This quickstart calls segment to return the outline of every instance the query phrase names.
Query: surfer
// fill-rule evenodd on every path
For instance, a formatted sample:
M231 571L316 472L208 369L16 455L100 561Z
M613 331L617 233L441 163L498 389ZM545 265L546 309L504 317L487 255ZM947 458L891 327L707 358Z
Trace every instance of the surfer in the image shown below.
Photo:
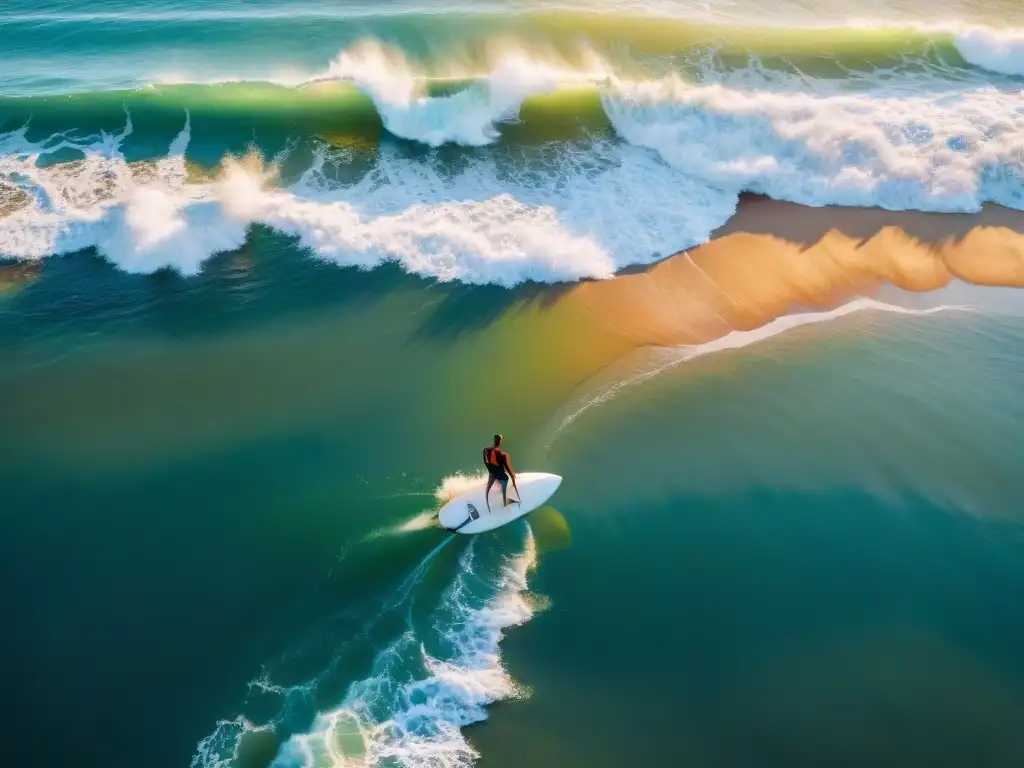
M500 449L503 438L502 434L495 434L493 438L493 446L483 449L483 460L489 474L485 497L488 509L490 513L489 493L494 483L498 482L502 488L503 506L508 506L513 503L520 503L518 499L508 500L507 493L507 487L510 476L518 497L519 494L515 479L515 475L509 455Z

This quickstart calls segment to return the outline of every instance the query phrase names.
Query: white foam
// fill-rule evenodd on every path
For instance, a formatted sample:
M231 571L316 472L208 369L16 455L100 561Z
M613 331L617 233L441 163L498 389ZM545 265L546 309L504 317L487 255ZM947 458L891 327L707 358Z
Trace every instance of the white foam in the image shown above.
M374 169L353 185L340 185L330 179L336 159L321 149L312 167L290 188L273 188L266 168L229 158L215 182L188 183L183 158L189 132L188 123L166 157L144 178L137 179L119 151L119 137L101 136L77 141L59 140L84 154L83 161L41 167L42 144L26 143L23 131L0 136L0 172L31 199L29 204L0 220L0 254L26 260L93 247L121 269L148 273L167 266L194 275L211 255L241 246L249 225L258 222L295 237L316 256L346 266L369 268L394 260L411 273L442 280L513 285L526 280L549 282L611 277L619 266L656 259L680 247L701 242L734 211L736 197L682 178L647 152L609 142L539 150L543 156L499 164L495 159L473 159L454 175L436 161L411 159L392 148L382 148Z
M352 685L340 708L320 715L310 732L293 736L282 746L272 765L276 768L298 768L385 765L440 768L471 765L478 755L460 732L463 726L486 719L486 705L521 692L501 664L499 644L506 629L529 620L534 613L522 594L527 588L527 574L536 562L536 550L532 535L528 533L525 550L502 568L490 598L478 606L476 593L481 576L474 561L475 539L460 558L460 574L443 596L432 627L451 650L443 659L429 654L410 630L379 654L368 677Z
M499 138L497 123L515 120L522 104L528 97L552 92L561 86L576 82L593 82L607 76L594 56L597 72L589 73L559 67L534 58L519 50L505 49L486 73L456 72L448 76L475 81L455 93L442 96L429 96L423 92L424 79L418 76L402 52L388 49L376 41L366 40L340 53L325 75L313 79L337 79L351 81L372 98L387 130L397 136L435 147L450 142L468 146L480 146L492 143Z
M860 82L856 91L841 91L842 85L775 73L769 77L755 68L725 82L695 85L673 78L638 83L610 78L602 90L603 106L622 141L600 140L463 155L454 166L431 153L417 158L390 143L380 146L373 168L354 183L336 181L335 169L347 161L340 153L321 147L301 180L287 187L275 186L273 174L259 164L228 158L215 182L188 182L183 158L190 138L189 121L152 173L126 162L119 147L132 130L130 118L121 133L27 141L25 128L0 136L0 208L14 211L0 219L0 255L28 260L93 247L118 267L136 273L168 268L194 275L211 255L240 247L251 224L262 224L294 237L316 258L367 269L392 260L413 274L440 280L511 286L527 280L553 282L608 278L624 266L649 262L704 241L734 213L740 192L747 190L806 205L876 206L894 210L977 211L986 201L1024 209L1024 92L970 82L948 83L932 77L903 93L894 85ZM355 77L374 97L394 132L431 144L453 141L475 144L492 140L495 121L514 112L524 97L560 82L565 72L506 49L487 78L450 97L417 97L418 79L405 60L369 45L342 54L331 77ZM40 160L56 149L80 152L81 160L46 166Z
M398 533L406 533L423 530L437 526L437 515L435 511L427 510L408 520L407 520L391 529L391 532Z
M246 734L270 730L269 725L257 726L242 716L233 719L220 721L212 734L200 741L190 762L190 768L231 768L236 764L239 757L238 750Z
M673 77L658 81L622 84L605 94L604 106L617 132L631 143L656 150L672 167L722 188L755 192L806 205L874 206L895 210L977 211L985 201L1016 208L1024 206L1024 93L984 87L905 94L881 90L865 93L812 93L783 90L758 91L715 85L693 86Z
M953 30L954 44L961 55L967 62L990 71L1011 76L1024 76L1024 30L1011 28L1005 29L995 29L983 26L970 26Z
M1024 28L1008 26L998 27L949 19L942 21L925 23L914 19L904 25L877 18L873 19L848 19L848 27L868 30L889 31L907 29L926 36L949 39L962 57L967 63L993 73L1012 76L1024 76Z
M15 181L13 186L28 198L29 204L0 219L0 255L28 260L94 247L122 269L132 272L150 272L170 266L185 274L195 274L211 254L240 247L244 242L247 224L222 215L219 205L201 185L187 185L184 154L190 140L190 124L187 114L184 127L170 145L168 155L158 161L152 169L131 167L125 160L119 145L134 130L129 116L121 133L75 138L61 135L36 143L25 141L25 129L0 137L0 175ZM81 154L80 160L46 166L39 161L46 154L69 149ZM134 171L139 170L145 180L136 179Z
M474 488L482 488L485 484L487 477L485 472L470 475L458 473L444 477L441 483L432 494L440 506ZM437 526L437 509L425 511L395 526L382 530L387 533L403 534L423 530ZM424 495L419 493L405 495Z
M487 473L482 472L472 475L458 473L445 477L439 487L435 490L434 495L439 504L443 504L473 489L483 487L487 479Z
M320 686L333 678L335 664L344 656L339 655L311 679L295 685L280 685L272 681L270 671L265 667L248 685L250 692L273 695L281 701L277 714L269 721L256 725L242 715L219 721L214 730L199 742L190 764L191 768L228 768L236 765L242 743L248 733L288 728L294 718L313 713ZM367 639L372 630L380 625L381 620L398 612L405 612L410 608L414 594L438 554L453 541L454 537L447 537L434 547L384 600L375 613L363 622L362 629L342 643L340 653L350 641ZM281 657L283 662L293 658L298 649L293 648ZM303 739L292 739L288 748L303 744ZM348 766L358 765L349 755L348 762L337 764ZM401 644L397 642L389 646L393 651ZM358 616L343 610L342 615ZM282 748L282 755L288 751Z
M921 309L904 307L866 298L861 298L849 302L833 310L824 312L805 312L782 316L756 329L748 331L733 331L717 339L703 344L659 350L628 375L603 384L586 394L567 409L559 419L551 435L545 442L545 450L549 449L557 437L571 424L587 411L610 400L625 389L666 372L686 362L723 351L743 348L757 344L802 326L832 321L858 312L876 311L908 315L927 315L947 311L971 311L971 306L943 305Z

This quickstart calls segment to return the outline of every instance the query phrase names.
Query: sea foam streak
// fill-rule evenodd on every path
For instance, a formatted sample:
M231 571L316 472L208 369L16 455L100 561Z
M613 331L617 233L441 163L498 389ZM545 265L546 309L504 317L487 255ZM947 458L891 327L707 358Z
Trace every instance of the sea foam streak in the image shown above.
M459 572L430 618L430 638L420 638L412 627L378 653L367 676L350 684L342 703L335 709L317 715L309 731L295 734L282 744L271 765L277 768L339 768L343 766L390 766L444 768L472 765L478 755L461 734L461 727L486 719L487 704L523 693L502 666L499 647L505 630L528 621L535 611L525 596L528 572L536 565L537 552L532 534L528 527L523 551L518 556L502 556L496 572L488 563L496 551L480 552L489 545L474 539L459 558ZM255 726L242 716L219 723L216 731L198 745L192 768L229 768L237 758L238 746L246 734L275 727L271 725ZM288 689L275 685L263 676L253 684L289 700L293 691L305 703L313 699L317 680ZM401 593L410 581L415 585L422 576L422 567L402 584ZM407 591L390 607L399 609L409 598Z
M536 562L536 548L530 532L522 555L510 559L488 591L494 593L480 605L480 576L475 561L476 539L461 556L459 575L444 595L433 620L433 629L448 650L439 656L431 655L411 630L378 654L369 677L352 685L342 706L319 717L310 733L293 736L280 750L273 768L310 768L314 766L385 765L449 768L472 765L478 755L461 733L461 727L486 719L486 705L519 694L519 689L500 663L499 645L505 630L529 620L534 611L524 597L527 574Z

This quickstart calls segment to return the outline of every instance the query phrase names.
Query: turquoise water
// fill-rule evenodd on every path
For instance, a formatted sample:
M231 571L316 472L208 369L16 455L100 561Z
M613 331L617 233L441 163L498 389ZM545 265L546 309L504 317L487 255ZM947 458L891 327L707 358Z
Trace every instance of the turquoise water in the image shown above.
M1017 5L867 5L841 13L826 4L604 6L110 3L8 3L0 13L0 560L5 566L3 653L13 671L13 764L262 768L269 766L749 765L1019 766L1024 758L1024 535L1021 528L1022 320L1017 293L959 287L928 297L893 294L788 318L696 348L664 348L621 331L623 306L588 306L575 287L702 242L733 215L743 191L800 203L971 212L986 202L1021 209L1021 39ZM489 536L451 538L432 523L438 495L463 487L492 432L503 431L517 468L559 472L566 480L549 506Z

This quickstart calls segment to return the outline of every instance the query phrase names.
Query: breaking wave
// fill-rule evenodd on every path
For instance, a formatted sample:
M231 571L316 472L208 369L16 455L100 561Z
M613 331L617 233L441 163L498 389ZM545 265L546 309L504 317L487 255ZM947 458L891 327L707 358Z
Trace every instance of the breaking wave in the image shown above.
M734 214L740 193L750 192L811 206L870 206L893 210L976 212L987 203L1024 208L1024 93L1016 79L1000 80L990 73L1019 74L1022 38L1016 31L948 25L936 28L853 28L817 44L868 50L884 41L885 56L922 65L900 69L851 68L836 54L843 76L808 74L767 51L735 57L729 48L746 39L737 28L721 33L722 47L694 48L665 72L624 64L602 50L597 26L589 42L560 47L518 41L461 49L433 62L370 38L355 42L299 87L247 82L153 87L134 92L85 94L71 103L54 96L0 100L0 257L26 261L92 248L123 270L145 273L167 268L194 275L212 255L241 247L251 226L264 226L295 238L303 249L320 259L368 270L387 260L428 279L502 285L608 278L629 265L646 264L705 241ZM663 53L665 31L640 18L624 31ZM791 29L765 32L792 49ZM948 50L930 51L944 39Z

